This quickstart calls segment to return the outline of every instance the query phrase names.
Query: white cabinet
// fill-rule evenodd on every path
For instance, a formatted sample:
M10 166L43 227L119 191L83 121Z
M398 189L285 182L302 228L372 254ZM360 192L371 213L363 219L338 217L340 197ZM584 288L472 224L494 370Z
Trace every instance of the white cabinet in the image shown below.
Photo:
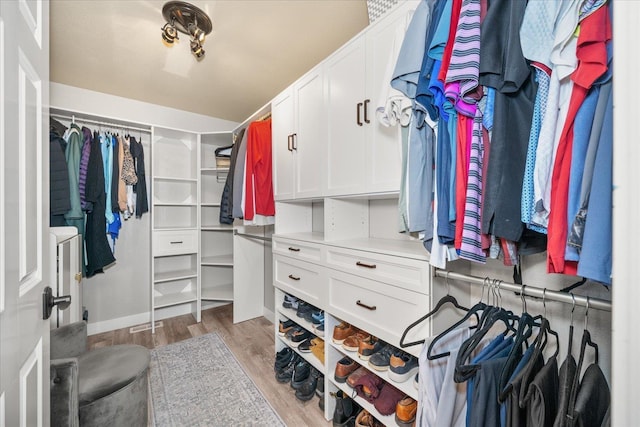
M390 84L385 79L385 72L389 63L397 27L406 25L413 2L405 2L384 18L345 45L326 60L328 121L327 162L328 167L327 186L328 195L338 195L397 192L399 188L401 168L401 153L399 127L383 127L375 118L375 111L383 85Z
M152 184L151 188L152 244L152 274L151 311L152 329L155 328L156 309L189 303L199 322L198 297L199 284L198 265L198 189L199 183L197 163L198 157L198 134L159 128L154 128L152 143Z
M309 72L272 101L272 126L274 177L274 194L276 200L283 200L309 198L321 196L325 187L326 155L325 145L326 137L326 111L324 91L324 76L320 65Z

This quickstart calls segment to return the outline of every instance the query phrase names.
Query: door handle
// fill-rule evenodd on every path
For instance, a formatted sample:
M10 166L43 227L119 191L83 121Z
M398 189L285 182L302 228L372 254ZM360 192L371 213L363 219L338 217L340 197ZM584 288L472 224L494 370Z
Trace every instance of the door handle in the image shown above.
M370 120L368 118L368 104L370 103L370 99L365 99L364 102L364 122L368 124L370 123Z
M361 108L363 105L363 103L357 103L357 119L356 121L358 126L363 126L363 124L361 120Z
M51 287L47 286L43 293L43 319L45 320L50 318L52 312L54 307L57 306L59 310L63 310L67 309L70 305L71 301L71 296L67 295L56 297L53 294Z
M297 133L293 133L295 134L292 134L292 149L297 151Z
M293 150L292 145L293 134L291 134L287 136L287 143L288 151L292 151Z

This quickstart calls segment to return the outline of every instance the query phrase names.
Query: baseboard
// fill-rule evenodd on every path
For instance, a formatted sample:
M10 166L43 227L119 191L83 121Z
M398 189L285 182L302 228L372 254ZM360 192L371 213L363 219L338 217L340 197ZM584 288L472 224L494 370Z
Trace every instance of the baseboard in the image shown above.
M133 326L150 322L150 315L149 311L144 313L141 313L98 322L89 322L87 326L87 331L88 335L93 335L114 330Z
M267 308L265 307L263 307L263 316L267 319L272 323L275 323L275 313Z

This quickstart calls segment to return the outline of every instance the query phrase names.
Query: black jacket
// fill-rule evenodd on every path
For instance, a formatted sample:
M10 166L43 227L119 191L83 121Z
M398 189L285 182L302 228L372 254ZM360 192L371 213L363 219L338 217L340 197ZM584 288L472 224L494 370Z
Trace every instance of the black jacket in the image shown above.
M71 209L68 170L64 150L66 143L57 133L51 131L50 136L50 201L50 226L64 226L66 223L63 215Z

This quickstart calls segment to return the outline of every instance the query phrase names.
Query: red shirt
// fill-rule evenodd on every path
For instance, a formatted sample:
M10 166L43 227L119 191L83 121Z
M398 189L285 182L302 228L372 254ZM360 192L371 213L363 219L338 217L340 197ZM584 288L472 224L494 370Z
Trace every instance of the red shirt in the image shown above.
M245 203L244 218L247 220L252 220L255 214L267 216L271 216L275 215L275 206L272 179L272 151L271 118L263 121L255 121L250 124L247 131L247 144L245 178Z

